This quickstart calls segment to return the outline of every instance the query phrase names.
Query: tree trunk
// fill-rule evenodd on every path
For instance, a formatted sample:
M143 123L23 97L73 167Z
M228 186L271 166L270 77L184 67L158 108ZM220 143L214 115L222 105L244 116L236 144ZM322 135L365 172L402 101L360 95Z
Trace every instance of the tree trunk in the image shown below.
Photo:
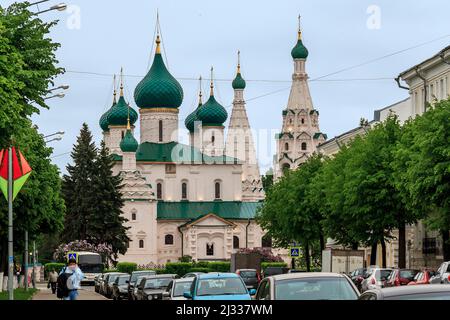
M382 254L382 268L386 268L386 247L385 240L383 239L381 240Z
M325 241L324 236L321 232L320 237L320 246L321 254L322 252L325 248Z
M404 223L400 223L398 229L399 236L398 237L398 268L406 268L406 228Z
M305 249L304 247L305 253L305 259L307 272L310 272L310 258L309 245L307 241L305 244Z
M295 269L296 265L295 264L295 258L292 258L291 261L291 268L294 269Z
M372 245L371 250L370 265L376 265L377 251L377 247L378 243L375 241Z
M8 274L8 242L6 239L5 241L1 241L0 248L0 272L4 272L4 276Z
M443 241L443 253L444 261L449 261L450 259L450 239L449 230L441 230L441 233Z

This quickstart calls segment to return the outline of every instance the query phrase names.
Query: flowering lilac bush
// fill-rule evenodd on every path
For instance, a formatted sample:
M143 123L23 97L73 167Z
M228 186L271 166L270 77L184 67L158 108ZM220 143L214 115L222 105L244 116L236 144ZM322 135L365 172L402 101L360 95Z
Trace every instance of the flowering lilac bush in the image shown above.
M61 262L66 262L67 253L73 251L83 251L99 253L102 257L102 259L108 266L110 262L114 263L116 258L114 254L110 245L104 244L94 245L85 240L76 240L66 244L61 244L55 251L53 255L54 259Z
M283 262L282 256L278 255L275 256L272 252L271 248L263 247L256 247L254 248L243 248L239 249L238 253L243 253L247 254L254 253L259 253L261 256L261 262Z

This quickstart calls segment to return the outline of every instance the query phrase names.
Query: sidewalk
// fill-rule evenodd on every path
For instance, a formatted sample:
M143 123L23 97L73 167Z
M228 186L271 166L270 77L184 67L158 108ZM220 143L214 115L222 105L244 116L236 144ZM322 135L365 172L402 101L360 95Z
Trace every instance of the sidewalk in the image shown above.
M39 283L36 288L40 290L34 295L32 300L59 300L56 296L56 294L52 294L51 289L48 289L46 283ZM108 300L107 298L93 291L93 289L91 292L92 287L82 287L82 289L78 291L79 293L78 300Z

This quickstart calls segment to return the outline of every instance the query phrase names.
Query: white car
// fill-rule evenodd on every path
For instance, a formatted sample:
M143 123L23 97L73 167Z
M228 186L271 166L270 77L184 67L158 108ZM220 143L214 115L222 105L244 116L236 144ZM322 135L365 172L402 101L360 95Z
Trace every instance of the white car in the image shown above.
M450 284L450 261L446 261L448 262L443 262L438 269L436 273L430 280L430 284Z
M170 283L166 290L163 294L163 299L166 300L187 300L184 296L184 292L190 291L191 286L194 279L194 277L186 277L188 278L175 279Z
M364 292L368 290L380 289L384 287L384 283L389 277L393 270L394 269L388 268L375 268L370 271L370 273L367 273L367 277L362 281L361 286L362 292Z

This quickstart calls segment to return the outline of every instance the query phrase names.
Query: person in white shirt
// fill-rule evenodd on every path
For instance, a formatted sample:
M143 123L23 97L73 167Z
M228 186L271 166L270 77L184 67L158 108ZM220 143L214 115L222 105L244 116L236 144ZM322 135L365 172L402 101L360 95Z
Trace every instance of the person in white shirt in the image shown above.
M84 277L84 275L80 269L77 265L77 263L75 259L69 259L68 264L68 266L61 271L60 274L64 273L63 272L67 273L72 274L68 279L67 283L67 287L69 290L69 294L68 296L63 299L65 300L77 300L78 295L79 295L78 291L81 287L80 285L81 281Z

